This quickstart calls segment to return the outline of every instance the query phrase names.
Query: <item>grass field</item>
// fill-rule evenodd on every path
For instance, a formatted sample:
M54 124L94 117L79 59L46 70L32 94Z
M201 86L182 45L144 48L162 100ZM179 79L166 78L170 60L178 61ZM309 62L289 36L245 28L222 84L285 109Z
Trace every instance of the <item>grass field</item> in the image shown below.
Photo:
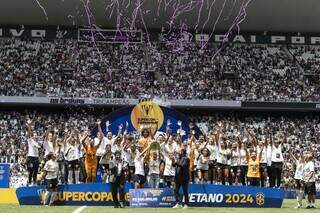
M180 209L153 208L133 209L128 207L124 209L115 209L111 207L91 207L89 206L84 208L80 213L98 213L107 212L116 213L120 212L133 213L159 213L186 212L213 213L234 213L232 212L241 213L267 213L271 212L274 213L309 212L320 212L320 205L320 201L317 202L317 206L319 209L314 210L314 209L309 210L304 208L298 210L294 208L297 202L293 199L291 200L285 200L281 209L272 209L242 208L191 208L186 210ZM30 206L8 205L0 205L0 213L13 213L17 212L26 213L35 213L39 212L44 213L50 212L55 213L71 213L75 211L81 207L77 206L46 207L38 206Z

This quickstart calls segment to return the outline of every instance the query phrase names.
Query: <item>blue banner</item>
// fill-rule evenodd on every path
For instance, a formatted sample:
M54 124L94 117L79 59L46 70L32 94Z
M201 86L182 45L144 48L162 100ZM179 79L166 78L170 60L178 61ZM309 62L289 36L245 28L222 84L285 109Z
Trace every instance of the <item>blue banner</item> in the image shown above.
M130 206L134 208L139 207L171 207L174 205L175 199L174 194L172 189L168 188L162 188L160 189L130 189L129 193L130 201Z
M52 204L57 205L79 205L102 206L113 206L113 201L112 196L110 188L110 184L71 184L67 185L58 185L58 195L55 202ZM16 194L20 205L40 205L42 196L45 191L45 186L34 186L32 187L21 187L16 190ZM125 187L125 191L128 192L132 185L128 183ZM129 199L128 194L127 192L125 197L128 202Z
M10 168L10 164L5 164L1 163L0 166L0 188L9 188L9 180Z
M280 189L251 187L233 186L207 185L196 184L189 184L189 200L190 206L205 207L244 207L273 208L280 208L282 204L284 196L284 191ZM62 185L58 187L58 192L59 191L55 205L76 205L105 206L113 205L109 184L77 184L73 185ZM132 207L172 207L175 201L172 189L165 188L161 189L146 189L132 190L132 185L128 183L125 188L126 196L125 195L126 201L131 201ZM41 196L45 190L45 186L36 186L34 187L23 187L16 190L17 197L21 205L40 205Z
M203 185L191 184L189 188L189 205L196 207L244 207L267 208L281 208L282 203L284 196L284 191L279 189L266 188L248 187L231 186ZM154 190L154 189L135 189L130 191L130 205L133 207L172 207L175 203L173 190L165 189ZM183 194L181 190L179 194Z

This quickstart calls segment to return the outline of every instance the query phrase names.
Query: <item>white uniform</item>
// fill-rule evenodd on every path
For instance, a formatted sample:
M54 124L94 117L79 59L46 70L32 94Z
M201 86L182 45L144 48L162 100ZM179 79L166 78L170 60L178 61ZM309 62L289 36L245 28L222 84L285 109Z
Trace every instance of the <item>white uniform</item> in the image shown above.
M278 162L276 163L282 162L284 161L282 151L282 147L281 143L278 147L278 148L274 146L272 146L272 150L271 157L272 162Z
M175 167L173 167L172 162L172 161L169 157L165 156L164 159L165 157L165 165L164 172L164 176L175 176Z
M261 151L261 155L260 165L261 164L267 164L267 148L265 147L263 147L262 153L261 150L262 148L261 149L259 145L257 149L257 154L260 154Z
M160 161L158 160L150 160L149 163L149 175L154 174L160 174Z
M230 165L233 167L240 166L240 152L238 148L235 150L231 150L231 154Z
M297 160L296 163L296 167L294 179L298 180L302 180L303 178L303 176L304 164Z
M308 183L316 182L315 181L315 166L313 162L311 161L307 162L304 166L303 171L303 180Z
M50 161L47 161L44 167L44 169L47 173L46 172L46 177L45 177L47 180L54 179L58 178L59 166L57 162L52 160L48 160Z
M144 165L144 159L142 155L140 158L138 153L135 158L135 175L138 175L145 176Z
M201 155L198 160L197 163L197 169L200 170L208 170L209 168L209 158L210 157L206 158L202 155Z
M41 147L40 146L34 139L30 138L28 140L28 157L39 157L39 150L37 150Z
M49 153L54 153L55 150L54 149L53 143L48 141L45 141L43 145L43 146L45 150L45 155L44 153L45 158Z
M97 150L97 154L95 154L99 157L102 157L103 156L105 152L105 148L107 144L107 140L104 136L100 145ZM99 144L99 139L97 138L94 139L94 144L95 146Z
M78 160L80 157L80 144L70 145L72 144L67 144L65 153L66 157L65 155L67 161L69 161Z

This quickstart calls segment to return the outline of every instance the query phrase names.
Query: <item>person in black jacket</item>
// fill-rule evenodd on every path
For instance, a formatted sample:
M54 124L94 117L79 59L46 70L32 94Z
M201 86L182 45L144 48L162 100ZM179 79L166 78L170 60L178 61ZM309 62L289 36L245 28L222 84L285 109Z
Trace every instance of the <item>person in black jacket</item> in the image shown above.
M121 159L121 152L117 151L115 153L115 158L111 160L110 164L109 165L111 173L110 177L111 187L111 191L114 203L114 207L117 208L124 208L125 196L124 188L125 184L125 171L127 166L125 162ZM117 194L118 192L118 188L119 190L120 198L120 202L119 202Z
M182 187L184 196L184 204L183 208L185 209L188 208L189 202L188 189L189 179L190 181L189 172L189 167L190 161L184 148L180 149L179 154L177 158L173 164L175 167L175 186L174 190L176 202L176 205L172 208L177 208L182 207L181 202L179 191L180 187Z

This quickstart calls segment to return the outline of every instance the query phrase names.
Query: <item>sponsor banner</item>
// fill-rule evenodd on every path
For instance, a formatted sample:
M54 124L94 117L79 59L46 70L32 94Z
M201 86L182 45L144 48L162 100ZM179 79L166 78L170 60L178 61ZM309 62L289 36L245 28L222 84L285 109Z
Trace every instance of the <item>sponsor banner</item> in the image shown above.
M10 164L0 163L0 188L9 188L9 180L10 168Z
M71 184L67 185L58 185L58 195L53 205L80 205L103 206L113 206L113 201L112 196L110 188L110 184ZM40 205L43 195L45 191L45 186L34 186L32 187L21 187L16 190L16 194L20 205ZM126 194L125 198L128 202L129 199L128 194L129 189L132 188L132 185L128 183L125 187Z
M23 27L19 26L6 27L6 26L0 27L0 37L13 37L29 39L33 38L58 39L77 39L83 42L92 42L92 37L97 42L109 43L114 42L120 43L127 42L141 42L145 38L143 31L118 31L114 29L79 29L67 27L39 27L25 26ZM267 35L246 33L238 35L235 35L227 39L224 34L216 34L212 35L206 34L198 34L186 33L182 34L181 41L186 40L202 42L215 42L219 43L223 41L228 41L234 43L270 44L289 44L312 45L316 45L320 44L320 35L315 34L313 35L299 35L294 32L286 35L282 34ZM159 41L164 35L157 32L149 32L149 37L151 41ZM171 40L176 40L176 36L172 36ZM167 40L170 42L170 32Z
M296 191L285 190L285 194L284 197L288 199L296 199ZM320 194L319 190L316 194L316 198L319 199L320 199Z
M139 207L172 207L175 203L175 199L173 190L169 188L163 188L159 189L130 189L129 191L130 203L130 207L136 208Z
M267 208L281 208L284 196L284 191L279 189L251 187L210 185L192 184L189 187L189 205L196 207L244 207ZM130 190L130 203L132 207L172 207L175 203L173 190L163 189L156 190L150 189L136 189L134 190ZM182 189L179 193L182 194Z
M203 207L239 207L280 208L282 204L284 196L284 191L279 189L251 187L231 186L205 185L199 184L189 184L189 198L190 206ZM109 184L78 184L74 185L66 185L57 187L59 192L54 205L86 205L93 206L97 205L106 206L113 205L112 197ZM173 190L169 189L146 189L132 190L132 185L127 183L125 188L126 196L126 201L130 201L133 206L131 207L170 207L175 203ZM16 190L18 200L21 205L40 205L40 200L45 190L45 186L36 186L32 187L23 187Z

